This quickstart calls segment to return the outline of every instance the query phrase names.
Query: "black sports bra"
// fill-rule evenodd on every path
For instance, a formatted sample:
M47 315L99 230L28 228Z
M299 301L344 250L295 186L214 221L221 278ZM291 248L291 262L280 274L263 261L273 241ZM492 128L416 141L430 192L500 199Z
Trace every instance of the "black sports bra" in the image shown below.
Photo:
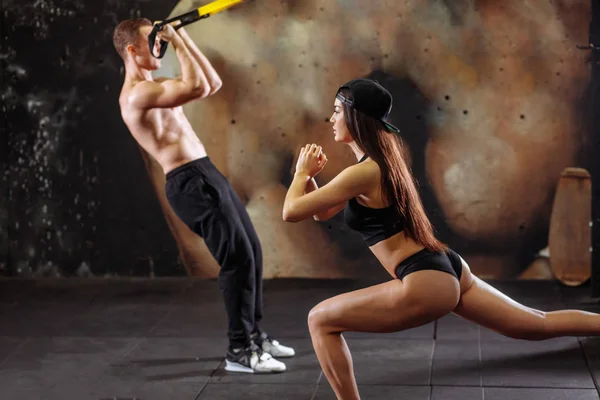
M344 211L344 221L350 228L360 233L368 246L371 246L404 230L404 219L396 213L395 209L391 206L383 208L372 208L361 205L354 197L348 201ZM367 157L366 153L359 161L359 163L364 161Z

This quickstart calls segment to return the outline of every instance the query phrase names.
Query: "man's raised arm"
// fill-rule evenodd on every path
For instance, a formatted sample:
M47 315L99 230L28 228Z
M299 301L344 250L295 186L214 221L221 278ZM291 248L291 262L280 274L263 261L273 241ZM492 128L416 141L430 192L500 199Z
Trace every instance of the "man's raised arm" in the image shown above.
M180 64L181 70L181 77L177 79L167 79L159 82L151 81L145 81L141 82L134 87L129 98L131 104L138 108L150 109L151 108L170 108L179 106L196 99L206 97L210 92L210 87L207 78L202 69L186 45L183 38L169 25L165 25L163 29L157 35L160 39L168 41L173 47Z
M188 49L194 58L199 64L206 76L210 89L209 96L215 93L222 87L222 80L208 59L200 50L195 43L184 29L185 28L180 28L178 32L183 40Z

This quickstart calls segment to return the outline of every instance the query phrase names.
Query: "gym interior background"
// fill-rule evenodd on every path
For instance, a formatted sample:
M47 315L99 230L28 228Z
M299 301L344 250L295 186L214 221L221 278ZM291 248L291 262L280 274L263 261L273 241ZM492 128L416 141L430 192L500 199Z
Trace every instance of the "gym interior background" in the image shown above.
M186 28L223 77L224 86L217 95L184 108L213 161L229 179L246 204L264 247L266 277L371 277L385 274L358 235L344 227L340 216L325 222L284 223L281 216L283 200L300 146L312 142L322 145L330 161L317 180L321 185L355 161L345 147L334 143L329 122L335 91L340 84L359 75L379 80L395 97L392 122L403 130L402 137L426 207L440 238L461 254L480 277L502 279L554 279L547 256L550 228L559 180L565 168L580 168L589 171L595 183L598 125L594 116L598 69L596 50L576 48L592 43L597 27L597 1L586 0L517 2L418 0L390 2L341 0L319 1L254 0ZM140 151L122 121L117 100L125 71L112 46L112 32L119 20L142 15L157 20L190 10L201 2L186 0L19 1L3 0L0 14L2 79L0 250L0 275L26 277L101 277L216 276L217 265L199 240L173 216L164 199L164 180L153 161ZM179 67L170 48L157 75L173 76ZM594 184L593 209L598 210Z

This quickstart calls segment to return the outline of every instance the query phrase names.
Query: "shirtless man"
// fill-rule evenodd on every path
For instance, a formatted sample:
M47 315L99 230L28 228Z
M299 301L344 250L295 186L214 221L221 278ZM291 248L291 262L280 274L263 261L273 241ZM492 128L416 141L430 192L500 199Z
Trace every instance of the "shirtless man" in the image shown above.
M226 371L264 373L285 371L285 365L273 357L289 357L295 354L293 349L282 345L261 331L258 324L262 317L262 258L260 242L244 206L228 181L211 162L203 145L193 130L182 109L183 104L212 95L222 86L221 79L208 60L183 29L176 30L169 24L156 36L155 55L159 48L159 39L169 42L175 52L181 67L181 76L175 79L153 78L152 72L160 67L160 61L150 54L147 38L153 26L149 19L139 18L121 22L114 31L114 45L125 64L125 80L119 100L123 119L138 144L159 163L166 175L166 196L176 215L192 230L204 239L209 250L220 266L218 281L223 294L228 318L229 346L226 353Z

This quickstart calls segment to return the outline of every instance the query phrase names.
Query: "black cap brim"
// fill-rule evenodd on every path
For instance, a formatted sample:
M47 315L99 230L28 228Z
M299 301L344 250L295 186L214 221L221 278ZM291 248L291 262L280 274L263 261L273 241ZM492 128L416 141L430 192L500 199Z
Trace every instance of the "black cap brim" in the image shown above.
M384 125L388 131L396 133L400 133L400 130L398 128L393 125L386 122L382 121Z

